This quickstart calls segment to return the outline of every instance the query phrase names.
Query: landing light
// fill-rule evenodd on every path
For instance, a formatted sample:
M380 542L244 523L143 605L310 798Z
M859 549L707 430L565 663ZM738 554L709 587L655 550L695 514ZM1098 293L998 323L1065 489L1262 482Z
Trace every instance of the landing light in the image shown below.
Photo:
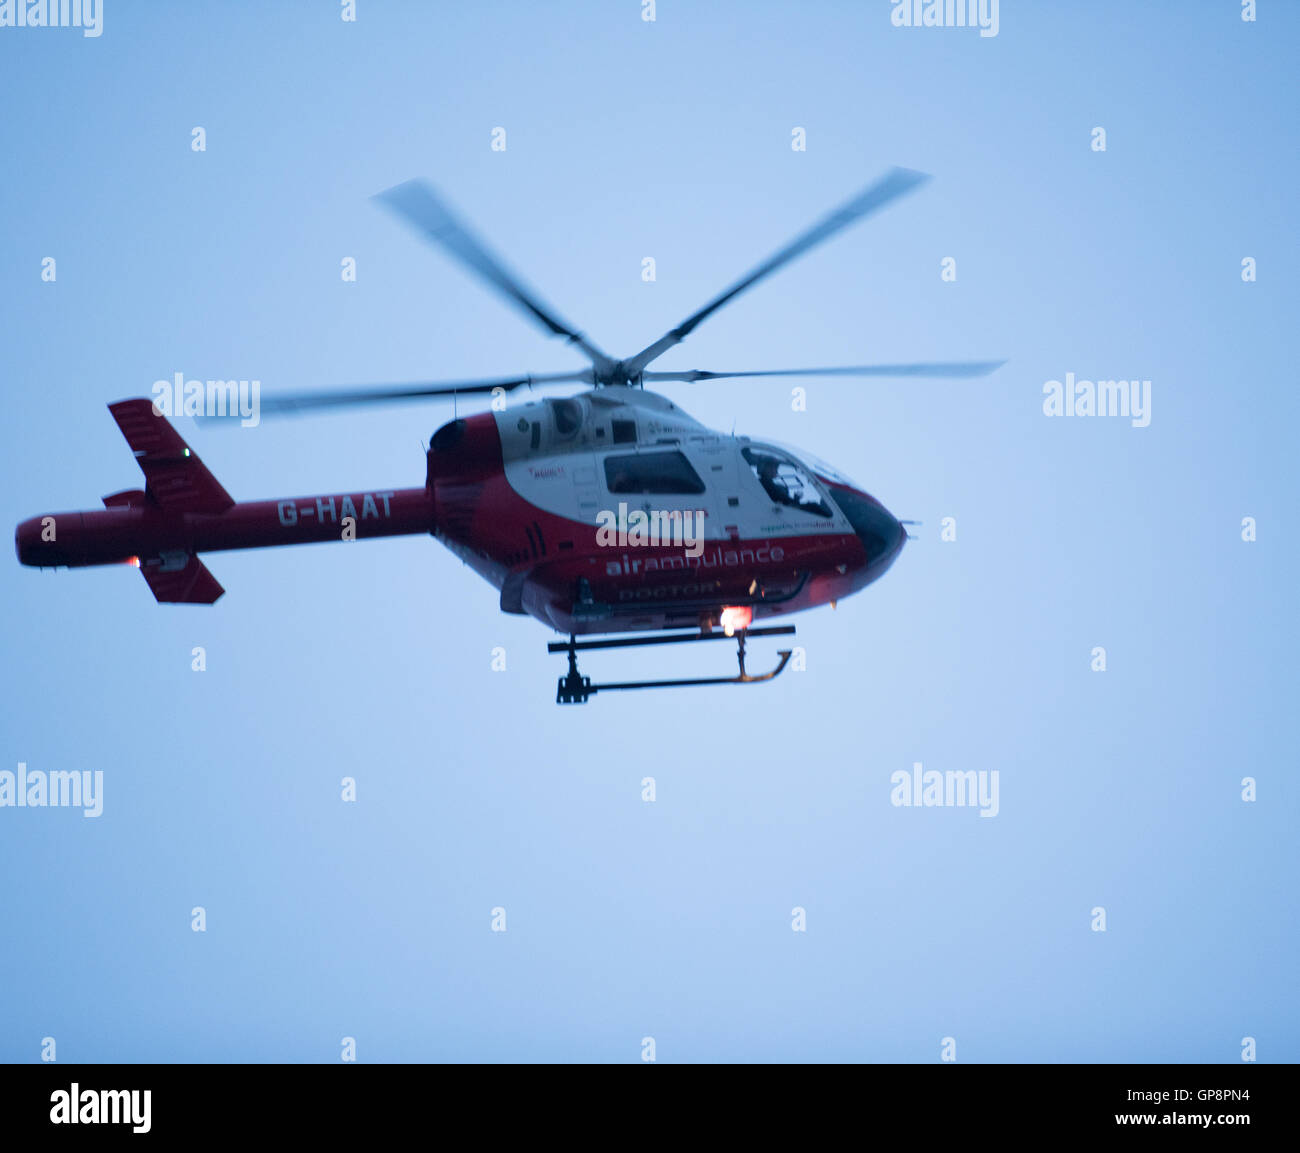
M743 630L748 628L752 621L752 608L745 606L724 607L721 616L721 623L726 636L733 636L737 629Z

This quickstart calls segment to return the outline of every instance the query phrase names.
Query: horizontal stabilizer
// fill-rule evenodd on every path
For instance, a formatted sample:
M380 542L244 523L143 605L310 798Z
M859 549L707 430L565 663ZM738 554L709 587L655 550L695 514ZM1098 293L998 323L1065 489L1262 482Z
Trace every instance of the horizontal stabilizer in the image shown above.
M158 603L179 603L212 604L224 594L224 589L198 557L191 554L182 566L176 568L161 558L142 561L141 571Z
M138 507L144 505L147 500L144 490L135 489L133 490L126 490L103 497L103 502L106 508L125 507Z
M109 409L131 448L145 476L147 494L159 507L180 512L221 513L234 504L233 500L192 451L165 417L155 412L153 403L147 399L131 399L109 405Z

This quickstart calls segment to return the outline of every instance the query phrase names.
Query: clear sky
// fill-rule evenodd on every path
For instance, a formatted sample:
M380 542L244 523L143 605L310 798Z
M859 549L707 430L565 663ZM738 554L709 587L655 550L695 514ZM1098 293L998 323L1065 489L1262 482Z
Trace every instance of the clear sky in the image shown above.
M333 3L106 3L102 32L0 27L0 254L3 521L85 507L141 478L105 406L173 375L259 379L266 393L367 382L566 370L581 365L367 199L408 177L429 178L549 301L616 356L640 349L818 216L897 163L935 180L715 315L655 367L724 370L881 361L1010 358L983 381L735 381L663 389L705 425L806 446L921 527L889 574L859 596L796 620L808 667L764 687L599 697L584 708L557 708L545 628L498 612L496 593L428 537L210 556L227 594L214 608L158 605L130 568L43 573L2 563L0 770L103 770L104 814L0 807L0 1059L34 1061L49 1036L60 1060L335 1061L349 1036L360 1060L640 1060L648 1036L659 1060L937 1061L948 1036L960 1061L1238 1061L1247 1036L1263 1062L1300 1060L1297 999L1295 366L1298 5L1260 0L1257 23L1242 22L1237 1L1001 4L999 32L892 26L889 3L659 3L651 24L636 1L436 5L359 0L354 24ZM175 423L236 500L421 484L424 446L451 406L423 405L230 430ZM1044 416L1042 386L1064 376L1151 380L1151 422ZM891 805L891 776L913 766L999 773L999 813ZM703 648L591 657L595 678L727 672L731 655Z

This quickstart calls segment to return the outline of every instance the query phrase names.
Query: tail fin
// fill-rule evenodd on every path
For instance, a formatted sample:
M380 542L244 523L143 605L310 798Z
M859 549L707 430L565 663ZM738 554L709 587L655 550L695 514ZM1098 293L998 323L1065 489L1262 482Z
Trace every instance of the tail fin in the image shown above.
M149 399L130 399L108 406L144 473L146 490L127 490L104 498L105 507L131 506L149 501L166 511L181 513L220 513L231 507L235 502L165 418L157 412ZM143 576L158 603L213 604L225 591L197 555L186 552L166 553L159 557L142 558L138 563Z
M158 603L181 603L212 604L224 594L224 589L198 557L192 554L179 554L179 556L166 556L141 562L141 571Z
M147 496L162 509L184 512L219 513L233 505L234 501L165 418L157 413L149 399L131 399L109 405L109 409L131 448L145 476Z

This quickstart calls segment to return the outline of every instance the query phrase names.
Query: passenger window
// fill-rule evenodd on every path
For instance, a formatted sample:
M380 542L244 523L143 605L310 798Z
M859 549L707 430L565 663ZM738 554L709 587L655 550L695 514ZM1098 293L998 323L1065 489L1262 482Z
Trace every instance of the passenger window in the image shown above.
M768 450L745 448L742 453L758 481L774 504L792 508L826 518L831 518L833 513L821 496L810 475L793 461Z
M573 436L583 424L583 410L581 405L578 401L571 399L550 401L554 419L554 426L557 434L561 437L566 439Z
M683 454L677 451L606 456L604 465L607 488L611 494L655 494L666 495L699 494L705 492L705 485Z
M613 443L636 443L637 439L636 424L635 420L614 419L612 423Z

